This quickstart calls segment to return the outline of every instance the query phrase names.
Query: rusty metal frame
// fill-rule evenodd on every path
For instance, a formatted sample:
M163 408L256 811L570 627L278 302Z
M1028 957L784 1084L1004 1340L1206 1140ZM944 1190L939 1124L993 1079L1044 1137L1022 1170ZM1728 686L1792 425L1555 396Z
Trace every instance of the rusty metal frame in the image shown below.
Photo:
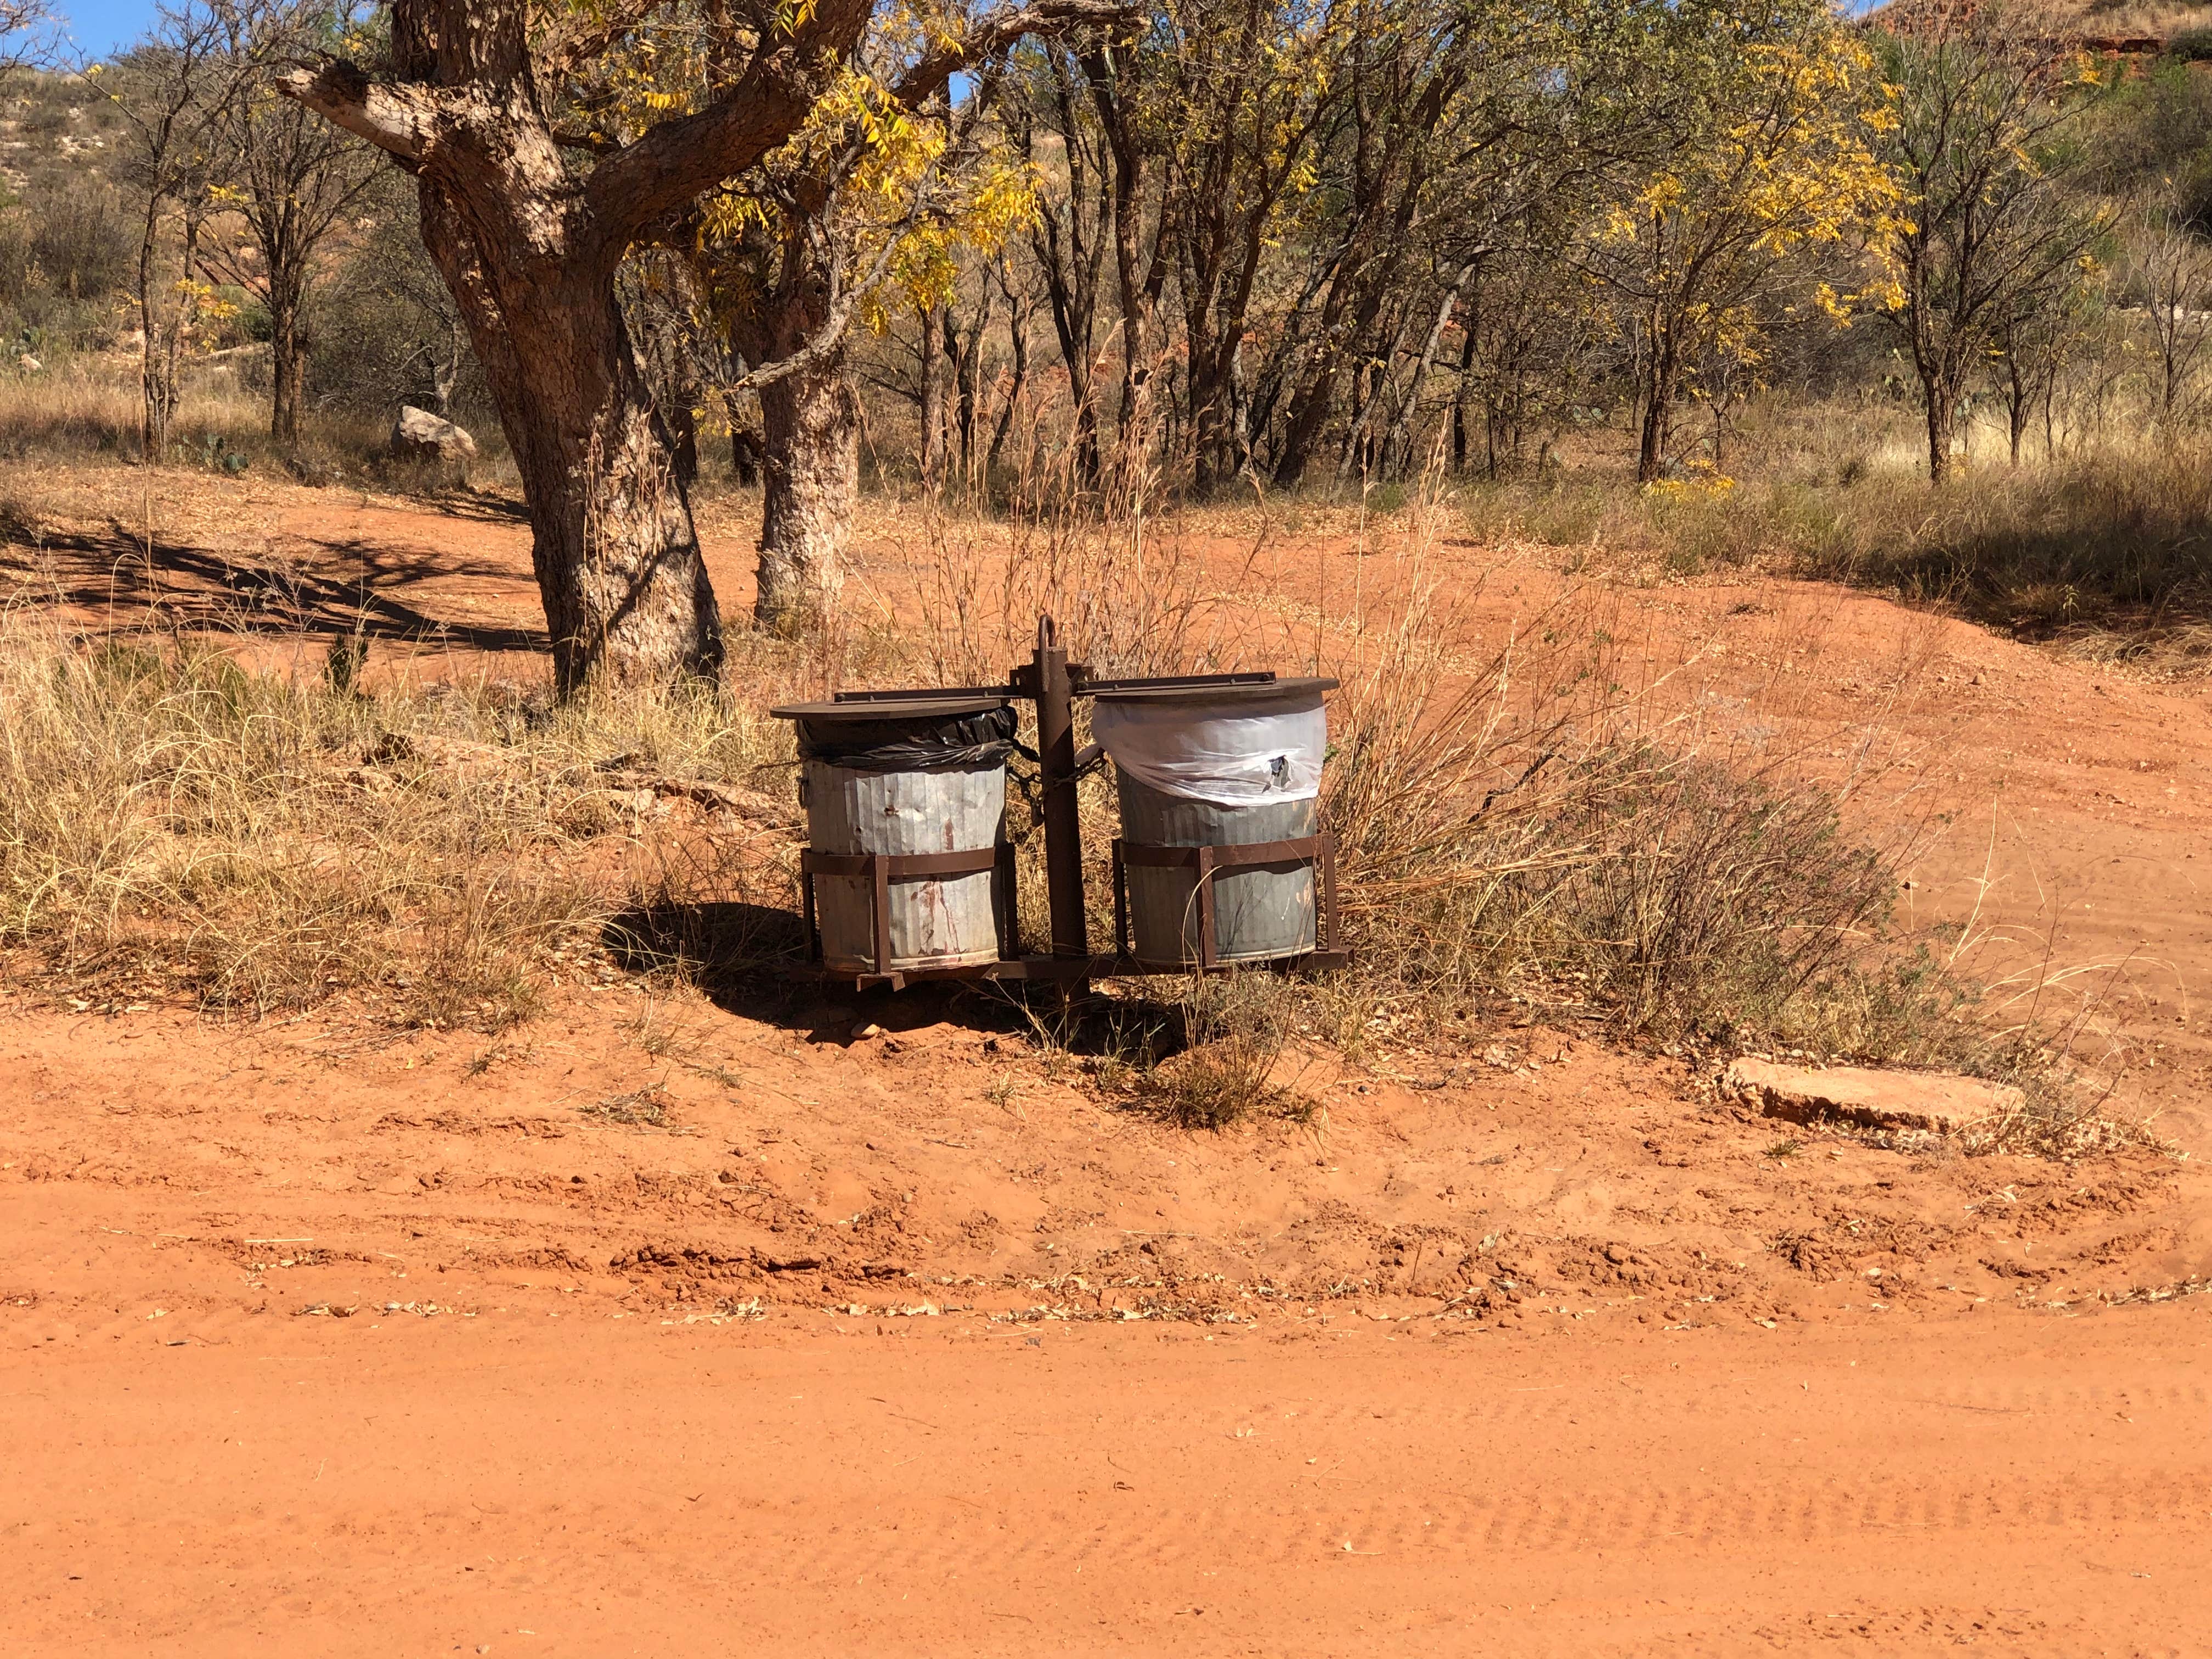
M1116 837L1112 845L1112 876L1115 891L1115 944L1120 957L1135 961L1130 931L1127 874L1128 867L1192 867L1197 873L1194 896L1199 908L1199 952L1197 961L1182 965L1211 972L1223 966L1219 959L1213 876L1223 870L1313 866L1319 888L1316 951L1303 954L1321 966L1343 959L1334 836L1324 831L1310 836L1255 843L1184 847L1128 842Z
M996 944L1002 959L1012 957L1018 949L1014 933L1014 849L1012 842L1000 838L991 847L928 854L839 854L805 849L800 860L804 922L810 962L824 963L815 883L817 875L862 879L870 890L875 975L884 980L898 977L890 965L890 887L896 881L992 872L1000 926ZM980 971L981 964L948 971L968 973Z
M1024 980L1056 982L1065 995L1079 994L1091 979L1216 970L1232 964L1288 971L1342 967L1349 959L1343 947L1335 843L1327 832L1293 840L1226 847L1173 848L1112 842L1115 939L1112 955L1094 955L1089 948L1076 781L1100 758L1096 744L1079 754L1073 741L1073 699L1115 690L1267 684L1278 678L1267 672L1131 680L1091 678L1087 665L1069 662L1051 618L1041 617L1033 659L1014 668L1004 686L836 692L835 702L850 703L983 696L1028 699L1036 708L1051 954L1019 956L1013 846L1002 838L991 848L927 854L836 854L805 850L800 859L804 923L810 961L824 978L851 979L855 989L936 979ZM970 873L994 870L997 886L1000 961L954 967L893 969L890 962L890 886L896 880ZM1262 963L1225 964L1218 961L1212 878L1220 871L1260 865L1314 865L1320 887L1316 950ZM1200 960L1173 966L1139 962L1131 954L1126 870L1129 865L1194 866L1201 916ZM824 963L814 879L817 874L862 878L871 887L875 956L872 972L830 971Z

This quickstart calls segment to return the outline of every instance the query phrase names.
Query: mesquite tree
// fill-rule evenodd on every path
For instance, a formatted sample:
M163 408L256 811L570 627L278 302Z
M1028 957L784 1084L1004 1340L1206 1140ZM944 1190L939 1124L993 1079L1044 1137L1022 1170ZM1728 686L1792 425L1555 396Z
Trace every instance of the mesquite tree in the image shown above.
M216 0L209 9L240 80L235 94L217 112L215 167L221 179L216 199L237 211L247 234L244 249L225 241L210 242L204 256L210 269L260 299L270 319L272 370L270 435L281 446L296 443L307 360L304 322L321 253L332 234L364 201L374 179L372 151L274 89L263 65L276 57L335 40L345 18L328 0Z
M1816 6L1798 18L1778 12L1776 38L1744 40L1747 26L1732 14L1717 17L1666 60L1683 101L1671 149L1650 171L1636 173L1589 239L1588 267L1620 295L1638 330L1642 415L1637 477L1656 481L1669 459L1669 431L1682 394L1699 378L1757 363L1759 338L1782 284L1795 282L1842 321L1844 298L1807 282L1794 263L1801 251L1884 233L1899 191L1871 147L1891 122L1868 50Z
M1941 483L1952 469L1962 396L1991 352L2042 312L2067 305L2086 260L2110 228L2110 214L2080 203L2069 185L2084 158L2069 141L2069 104L2082 79L2081 59L2053 51L2037 13L1992 4L1966 11L1929 5L1901 13L1884 49L1883 79L1897 89L1896 123L1884 136L1883 154L1905 187L1908 211L1887 246L1898 287L1887 314L1904 337L1922 389L1930 478Z
M461 307L523 482L534 533L533 559L553 646L556 688L569 696L596 682L640 684L719 672L720 621L676 461L674 440L623 325L614 283L623 259L659 227L792 138L843 73L870 25L869 0L817 0L805 7L744 7L707 0L694 10L648 0L609 0L550 8L520 0L394 0L388 73L331 57L297 68L283 83L291 96L380 149L417 178L424 241ZM698 15L741 24L742 51L730 72L696 106L674 109L624 142L594 134L570 94L580 72L659 21L676 29ZM964 33L939 21L923 61L941 85L964 61ZM1054 0L995 17L993 39L1049 18Z

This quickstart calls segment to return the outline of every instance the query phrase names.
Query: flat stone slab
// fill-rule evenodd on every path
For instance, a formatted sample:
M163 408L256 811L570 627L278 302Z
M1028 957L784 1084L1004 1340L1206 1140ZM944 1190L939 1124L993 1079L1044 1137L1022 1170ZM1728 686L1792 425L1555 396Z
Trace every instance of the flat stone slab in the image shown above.
M1730 1065L1722 1081L1726 1091L1758 1104L1765 1115L1800 1122L1839 1121L1869 1128L1921 1130L1948 1134L1979 1119L2022 1106L2026 1098L2019 1088L1956 1075L1916 1073L1859 1067L1806 1068L1741 1058Z

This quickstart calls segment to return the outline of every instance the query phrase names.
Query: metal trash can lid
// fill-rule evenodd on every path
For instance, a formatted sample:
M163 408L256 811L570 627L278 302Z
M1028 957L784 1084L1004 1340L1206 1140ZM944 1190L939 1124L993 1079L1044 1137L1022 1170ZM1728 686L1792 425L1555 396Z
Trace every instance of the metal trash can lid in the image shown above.
M891 722L907 720L930 720L984 714L1012 704L1009 697L987 695L902 697L804 703L774 708L770 717L815 723L836 722Z
M1274 702L1308 699L1339 688L1340 682L1334 678L1306 677L1233 684L1202 685L1183 684L1105 690L1093 694L1097 702L1143 703L1156 706L1183 706Z

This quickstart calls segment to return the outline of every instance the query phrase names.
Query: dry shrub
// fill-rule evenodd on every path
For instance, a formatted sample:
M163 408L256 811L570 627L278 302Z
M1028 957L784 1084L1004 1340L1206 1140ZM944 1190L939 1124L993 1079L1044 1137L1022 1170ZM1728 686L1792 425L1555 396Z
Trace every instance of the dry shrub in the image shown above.
M1968 1156L2005 1154L2071 1160L2139 1150L2171 1155L2176 1150L2158 1138L2147 1121L2110 1115L2108 1092L2094 1092L2076 1085L2034 1079L2025 1091L2023 1103L1966 1127L1958 1135L1959 1149Z
M1181 1051L1143 1070L1137 1079L1137 1097L1171 1121L1185 1127L1219 1130L1255 1116L1269 1115L1305 1121L1316 1109L1313 1101L1276 1080L1297 1024L1297 1001L1293 987L1262 971L1190 976L1179 1002L1184 1046Z
M270 410L267 394L249 390L222 366L197 365L188 372L164 465L222 473L288 474L302 482L325 485L350 475L398 494L435 495L451 488L457 480L448 471L391 455L389 419L336 410L308 410L299 442L280 447L269 435ZM76 461L89 457L139 457L143 407L136 378L128 373L79 364L35 376L0 374L0 458ZM475 471L488 480L511 474L501 436L495 430L476 434L487 453Z
M2152 1144L2084 1091L2082 1053L2113 990L2116 965L2032 962L2033 939L1979 922L1907 930L1893 916L1893 899L1920 826L1906 819L1877 834L1847 823L1842 787L1790 753L1705 732L1691 715L1660 716L1609 647L1609 614L1568 602L1536 618L1486 662L1455 665L1440 643L1452 633L1418 582L1334 702L1323 813L1341 848L1347 929L1357 965L1334 998L1339 1041L1361 1043L1374 1025L1407 1018L1433 1035L1486 1000L1603 1020L1619 1035L1710 1050L1787 1051L1796 1057L1948 1068L2026 1084L2030 1106L1989 1131L1990 1146L2063 1155L2064 1147Z
M1537 617L1486 660L1455 663L1443 644L1455 631L1417 571L1395 614L1352 643L1363 655L1341 669L1346 685L1334 704L1323 815L1338 838L1364 1012L1378 998L1409 999L1430 1014L1490 995L1601 1014L1625 1035L1723 1043L1778 1042L1826 1054L1893 1060L1960 1059L1972 1046L1972 991L1925 943L1892 937L1890 911L1908 838L1867 842L1844 831L1836 789L1780 755L1709 737L1686 717L1662 719L1626 678L1594 601L1572 599Z
M1085 497L1066 497L1024 485L1000 519L957 515L939 502L923 503L923 546L914 556L925 664L934 680L956 684L1000 680L1010 665L1029 659L1039 616L1053 617L1061 644L1102 677L1222 672L1247 665L1255 656L1249 605L1261 597L1253 577L1268 541L1265 528L1237 542L1231 569L1208 569L1195 539L1177 520L1141 520Z

